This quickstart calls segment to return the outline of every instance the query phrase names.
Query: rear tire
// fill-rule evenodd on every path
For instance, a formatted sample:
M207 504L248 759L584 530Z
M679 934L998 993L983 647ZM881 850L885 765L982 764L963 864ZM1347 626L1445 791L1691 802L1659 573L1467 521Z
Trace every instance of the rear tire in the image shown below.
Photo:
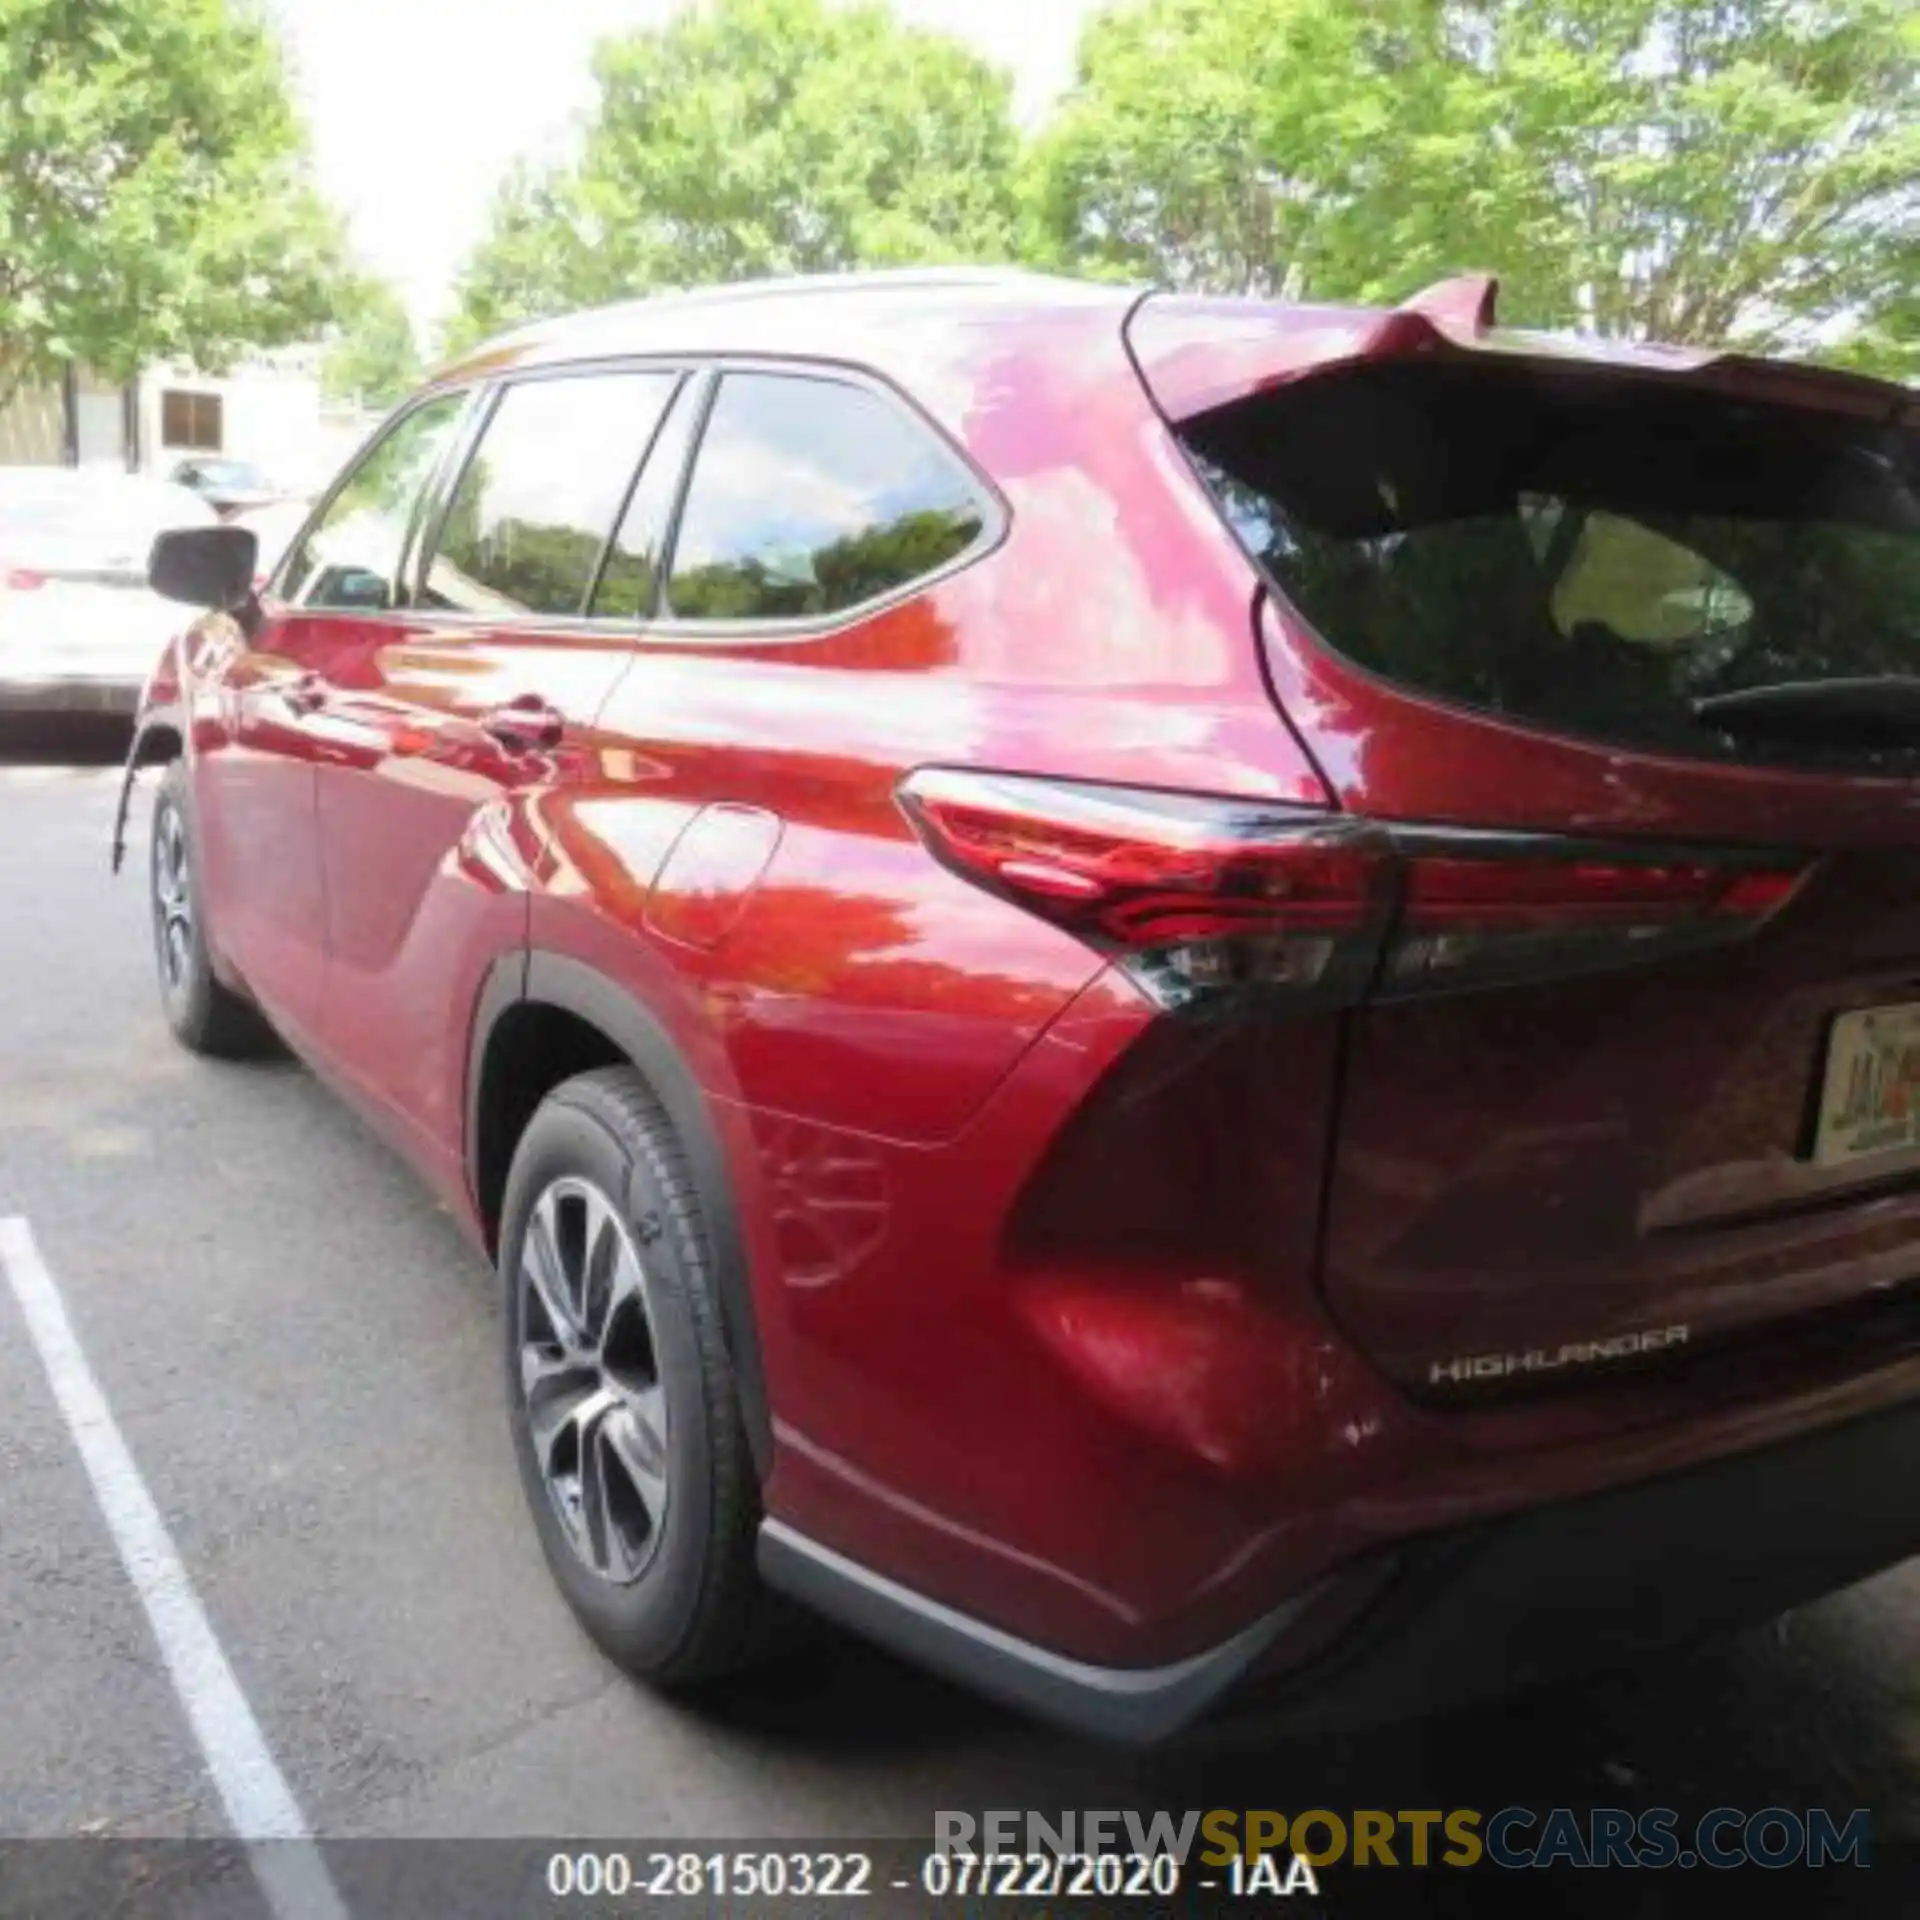
M273 1049L272 1030L253 1006L219 982L213 967L185 764L176 760L168 766L158 788L152 819L149 876L156 968L163 1010L173 1035L192 1052L217 1057L245 1057Z
M755 1571L760 1495L724 1337L699 1195L676 1132L643 1078L630 1068L603 1068L565 1082L541 1104L520 1142L507 1183L499 1245L510 1422L524 1489L551 1572L586 1631L618 1665L656 1684L683 1688L735 1673L766 1650L777 1614Z

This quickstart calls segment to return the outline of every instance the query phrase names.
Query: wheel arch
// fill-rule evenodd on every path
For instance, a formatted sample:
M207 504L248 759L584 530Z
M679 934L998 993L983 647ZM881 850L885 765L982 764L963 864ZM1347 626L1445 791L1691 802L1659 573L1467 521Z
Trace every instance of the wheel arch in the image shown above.
M136 768L168 763L183 756L185 752L185 738L182 718L175 708L163 708L144 716L137 727L129 750L129 762Z
M126 828L135 782L144 768L175 762L186 755L186 728L183 714L170 704L143 709L136 722L122 776L116 812L111 851L111 869L116 875L123 865L126 845Z
M764 1481L771 1467L772 1432L741 1220L720 1137L699 1084L664 1025L630 991L581 961L534 948L504 957L489 970L477 1000L468 1067L465 1149L469 1190L487 1251L496 1255L502 1196L516 1143L544 1094L572 1074L602 1065L628 1064L648 1083L676 1131L697 1184L723 1324L755 1467Z

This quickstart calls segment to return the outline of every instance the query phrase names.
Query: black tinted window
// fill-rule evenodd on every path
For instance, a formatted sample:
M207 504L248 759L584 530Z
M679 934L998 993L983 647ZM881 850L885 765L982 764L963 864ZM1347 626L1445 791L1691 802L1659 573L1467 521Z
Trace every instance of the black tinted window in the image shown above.
M688 381L656 436L610 549L591 610L596 618L647 619L655 612L660 562L691 438L696 425L698 381Z
M510 386L502 396L455 491L423 585L424 604L480 615L576 615L581 609L635 469L673 390L674 376L660 372L535 379Z
M1745 759L1860 759L1875 750L1864 740L1794 738L1696 711L1698 703L1762 686L1920 672L1920 480L1913 438L1869 422L1603 374L1398 366L1328 376L1208 416L1182 430L1238 534L1327 643L1369 669L1414 688L1563 731L1660 752Z
M862 387L818 378L743 374L724 377L696 461L676 545L667 599L677 618L759 620L829 615L894 590L941 567L967 549L981 534L985 513L970 477L951 450L902 406Z
M378 610L394 605L398 568L412 519L424 489L438 465L467 402L465 394L451 394L426 402L396 424L363 458L287 565L281 589L287 599L301 606Z

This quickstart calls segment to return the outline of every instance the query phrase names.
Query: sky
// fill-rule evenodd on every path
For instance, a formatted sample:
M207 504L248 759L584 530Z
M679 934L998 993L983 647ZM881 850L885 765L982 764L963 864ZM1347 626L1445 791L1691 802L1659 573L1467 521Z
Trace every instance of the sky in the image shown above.
M680 9L681 0L272 0L284 33L296 89L311 132L321 188L346 217L359 260L397 285L419 324L429 328L447 309L453 275L481 234L493 191L516 156L565 150L569 132L593 102L589 59L596 40L609 33L658 24ZM1097 0L893 0L901 17L953 33L1014 73L1021 116L1035 119L1069 82L1080 25Z

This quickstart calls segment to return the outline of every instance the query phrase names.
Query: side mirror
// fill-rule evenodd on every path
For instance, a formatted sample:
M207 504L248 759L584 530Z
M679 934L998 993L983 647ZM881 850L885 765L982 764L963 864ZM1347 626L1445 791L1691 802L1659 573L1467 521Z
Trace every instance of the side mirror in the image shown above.
M149 556L148 577L151 587L161 595L187 604L222 611L235 611L251 600L259 545L253 530L220 524L167 531L157 535Z

